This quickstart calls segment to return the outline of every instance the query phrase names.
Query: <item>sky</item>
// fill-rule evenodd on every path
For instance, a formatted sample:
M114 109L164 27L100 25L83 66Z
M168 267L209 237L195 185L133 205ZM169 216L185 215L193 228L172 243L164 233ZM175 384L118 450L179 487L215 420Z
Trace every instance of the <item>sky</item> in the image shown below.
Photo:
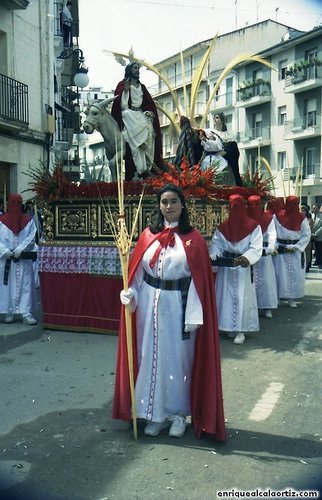
M221 2L213 0L79 0L80 31L79 46L83 51L90 81L89 86L100 86L106 91L113 90L124 75L124 67L115 61L114 57L103 50L127 53L132 47L135 56L154 64L199 42L213 38L217 33L220 35L268 19L273 20L299 30L307 31L322 23L322 0L221 0ZM147 85L153 84L156 78L147 69L141 69L140 80Z

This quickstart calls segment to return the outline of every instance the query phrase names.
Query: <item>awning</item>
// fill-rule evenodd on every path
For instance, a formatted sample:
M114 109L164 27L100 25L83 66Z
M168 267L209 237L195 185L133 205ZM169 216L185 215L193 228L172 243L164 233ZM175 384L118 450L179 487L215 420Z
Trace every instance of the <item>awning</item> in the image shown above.
M65 107L60 104L56 102L55 103L55 109L62 112L67 113L69 113L71 110L69 108Z

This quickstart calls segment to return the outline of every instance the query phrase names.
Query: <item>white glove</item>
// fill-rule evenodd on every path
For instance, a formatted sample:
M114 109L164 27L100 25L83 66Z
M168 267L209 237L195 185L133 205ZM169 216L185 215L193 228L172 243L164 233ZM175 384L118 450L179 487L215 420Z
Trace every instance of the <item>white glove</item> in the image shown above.
M195 325L197 324L186 324L184 328L184 330L186 333L195 331L196 329L200 327L200 325L199 324Z
M19 250L15 249L13 253L13 255L15 259L19 259L21 254L21 250Z
M297 249L294 245L288 245L285 247L288 252L291 253L295 253Z
M127 305L130 303L134 296L134 292L133 292L130 287L128 290L122 290L120 293L120 300L123 305Z

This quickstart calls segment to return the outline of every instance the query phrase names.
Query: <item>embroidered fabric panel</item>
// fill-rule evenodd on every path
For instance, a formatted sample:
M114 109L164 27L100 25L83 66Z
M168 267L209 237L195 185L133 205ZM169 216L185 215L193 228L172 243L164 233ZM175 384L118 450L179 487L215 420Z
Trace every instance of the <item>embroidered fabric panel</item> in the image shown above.
M117 248L110 247L76 246L39 246L39 272L66 273L80 273L104 276L112 275L113 276L121 276L121 266Z

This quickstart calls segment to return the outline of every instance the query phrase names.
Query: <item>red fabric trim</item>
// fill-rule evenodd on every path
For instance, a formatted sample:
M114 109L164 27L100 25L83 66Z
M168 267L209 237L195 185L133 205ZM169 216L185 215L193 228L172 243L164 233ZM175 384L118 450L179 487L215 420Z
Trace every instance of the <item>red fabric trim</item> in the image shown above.
M194 361L192 375L191 397L192 423L197 438L200 438L203 432L216 436L217 440L222 441L226 440L222 391L220 352L214 285L207 246L201 235L196 229L185 235L180 235L185 249L189 266L203 307L204 317L204 324L199 330L196 340ZM126 335L124 325L124 314L122 313L120 327L113 413L113 418L124 420L130 423L131 419L131 402L129 386L129 376L127 362ZM160 234L152 234L149 229L145 229L141 235L132 255L129 271L129 284L133 279L135 272L144 252ZM137 361L136 340L136 329L135 312L132 316L133 334L133 358ZM134 366L134 380L137 376L137 366Z
M100 277L83 274L67 274L47 273L41 272L40 274L43 320L44 327L65 330L110 333L117 333L119 328L120 318L119 294L123 287L123 283L121 278L114 278Z

